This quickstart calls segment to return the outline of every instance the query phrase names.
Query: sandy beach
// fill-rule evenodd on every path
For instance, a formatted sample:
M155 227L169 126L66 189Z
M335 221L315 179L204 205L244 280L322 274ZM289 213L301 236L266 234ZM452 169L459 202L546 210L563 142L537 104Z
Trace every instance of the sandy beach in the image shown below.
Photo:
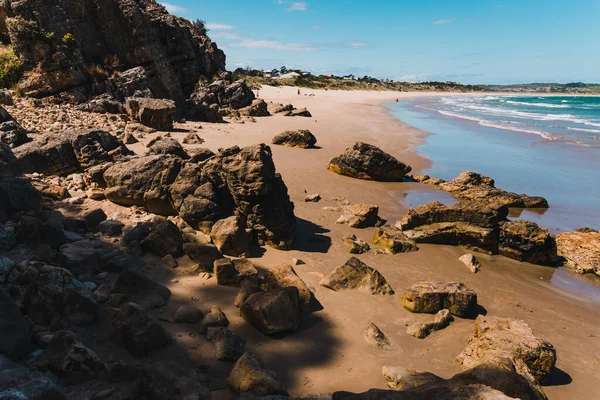
M385 183L357 180L337 175L325 169L327 162L359 140L378 146L412 167L417 175L429 162L415 153L415 146L422 142L426 134L402 123L390 115L382 103L415 96L440 95L423 93L347 92L302 90L302 95L297 96L297 88L263 87L259 95L266 100L308 108L313 118L268 117L245 123L209 124L188 123L177 127L196 131L206 142L200 146L216 151L220 148L270 142L273 136L285 130L308 129L318 138L317 149L308 150L271 146L276 167L287 185L299 224L295 251L280 251L268 248L262 256L251 260L260 269L267 269L299 257L307 263L294 269L313 290L323 309L308 316L298 332L275 339L264 336L243 321L233 303L238 289L216 285L215 279L205 280L187 275L180 269L153 268L152 275L171 289L173 296L163 311L168 316L192 297L200 298L199 306L207 309L218 303L231 321L230 329L244 337L248 342L246 349L258 353L287 386L291 397L345 390L357 392L386 387L381 372L381 366L391 365L429 372L448 378L462 370L455 360L473 331L473 320L457 318L451 326L421 341L405 333L408 324L431 319L428 315L411 314L403 309L400 302L403 291L419 280L446 280L463 282L477 292L480 304L488 315L522 319L528 323L536 335L555 345L558 356L557 367L544 389L550 399L593 399L600 383L600 341L598 304L555 287L550 282L555 269L521 263L498 256L477 255L483 265L481 272L474 275L457 259L467 251L458 247L421 245L418 252L395 255L362 255L361 260L382 273L396 292L395 296L372 296L356 291L335 292L318 286L321 277L341 265L350 257L340 238L351 233L370 243L375 228L359 230L335 223L340 214L322 209L339 203L333 199L343 197L353 203L368 203L380 206L380 216L393 224L408 212L397 196L411 190L428 190L428 186L415 183ZM189 325L167 325L174 335L193 364L207 364L224 377L232 366L214 360L212 346ZM391 340L392 350L375 349L364 341L364 332L370 322L376 323ZM154 354L152 359L179 358L170 346ZM232 399L237 397L227 389L212 393L214 399ZM306 193L319 193L323 199L320 203L304 203ZM146 149L141 143L130 147L139 153ZM171 135L180 140L187 134L182 130ZM145 143L156 135L147 135ZM111 210L121 208L110 204ZM169 283L175 277L179 283Z

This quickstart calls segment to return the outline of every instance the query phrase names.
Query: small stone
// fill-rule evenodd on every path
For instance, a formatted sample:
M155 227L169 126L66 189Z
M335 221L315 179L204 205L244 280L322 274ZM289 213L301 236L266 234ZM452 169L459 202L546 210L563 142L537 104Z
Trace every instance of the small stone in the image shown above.
M369 327L365 333L365 340L370 344L378 348L385 349L391 349L390 343L388 339L385 335L374 323L370 323Z
M437 313L433 322L425 322L417 323L413 324L408 327L407 332L410 335L420 339L423 339L431 334L432 332L440 330L446 328L454 320L449 310L442 310Z
M321 200L321 196L318 194L310 194L312 195L307 195L305 198L305 202L318 202Z
M301 259L294 258L292 261L292 265L296 266L300 265L304 265L307 263L305 262Z
M206 314L200 324L200 333L207 333L208 328L215 327L225 327L225 328L229 326L229 321L226 316L218 306L213 305L211 309L210 313Z
M480 270L481 266L480 262L474 255L470 254L465 254L458 259L465 264L469 269L472 273L476 273Z
M177 311L174 318L174 323L186 323L190 324L197 323L202 320L204 316L201 310L200 310L195 307L187 305L182 305Z
M178 267L178 263L176 259L170 254L162 258L162 262L169 267L173 268L177 268Z

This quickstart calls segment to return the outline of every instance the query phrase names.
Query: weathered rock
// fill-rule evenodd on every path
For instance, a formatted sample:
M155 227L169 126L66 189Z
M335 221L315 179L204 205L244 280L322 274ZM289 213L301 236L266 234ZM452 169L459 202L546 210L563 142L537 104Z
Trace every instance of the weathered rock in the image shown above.
M238 360L227 379L228 386L237 393L248 392L256 395L263 396L281 395L288 396L285 388L277 380L276 375L273 371L269 370L256 354L247 352Z
M251 89L242 81L235 82L228 86L223 80L218 80L207 86L200 86L191 97L193 104L217 105L223 108L231 108L237 110L251 105L256 98Z
M87 212L83 215L83 219L85 223L87 230L93 232L97 228L99 224L107 219L107 216L101 208L99 208Z
M352 254L362 254L366 253L371 249L368 243L352 234L352 235L345 236L342 240L347 247L349 252Z
M407 237L402 231L394 227L386 225L384 227L378 228L373 237L373 244L389 250L393 254L416 251L419 250L415 242Z
M524 321L505 318L483 316L479 315L475 323L475 329L473 335L468 342L467 348L457 357L457 361L469 368L485 363L495 364L500 362L504 359L515 360L525 363L533 377L540 383L550 372L556 363L556 350L550 343L536 337L531 329Z
M374 323L371 323L365 332L365 339L369 344L382 349L390 349L391 347L389 340L385 335Z
M188 134L187 134L183 141L184 144L202 144L205 142L198 134L191 132Z
M30 340L30 330L28 322L10 296L0 289L0 353L14 360L18 360L23 356L27 354L31 347Z
M216 155L216 154L209 149L205 148L191 148L193 149L188 149L187 151L190 156L190 161L194 163L200 163L209 159Z
M122 272L116 280L112 283L111 289L113 293L119 293L124 295L130 300L138 304L144 310L149 310L164 306L171 295L171 291L166 287L153 281L141 272L134 269L129 269Z
M215 356L217 360L226 361L236 361L243 355L246 342L243 338L237 335L226 328L222 327L212 327L207 329L207 339L215 344Z
M312 117L312 114L305 108L301 109L295 109L288 113L287 115L293 117L308 117L308 118Z
M247 281L256 281L258 278L258 271L250 261L246 259L233 260L225 258L214 261L214 272L218 285L235 286L242 286Z
M106 93L95 97L86 103L77 106L77 109L84 111L93 113L106 114L126 114L126 108L123 102L113 96L109 93Z
M461 283L437 281L438 282L419 282L414 285L404 293L402 300L402 304L404 308L411 312L420 313L429 313L433 314L445 309L449 310L451 314L461 317L468 315L474 308L477 304L477 297L476 293L465 285Z
M22 174L21 168L17 159L8 145L0 142L0 222L4 222L13 214L22 211L39 211L41 207L41 195Z
M233 216L228 218L217 221L212 227L210 235L213 242L216 245L220 252L226 255L237 257L250 255L250 240L249 235L246 230L246 223L241 217Z
M509 221L500 223L499 248L499 254L521 261L536 264L553 266L556 265L558 260L556 242L546 229L540 228L537 224L527 221Z
M189 154L185 151L180 143L176 140L172 138L160 138L151 145L149 149L150 154L161 155L172 155L180 158L186 160L190 158Z
M183 305L177 310L173 320L176 323L181 323L194 324L200 322L204 317L204 315L201 310L200 310L195 307L188 305Z
M27 132L21 126L8 112L4 107L0 106L0 142L4 143L13 148L21 145L32 140L27 136Z
M297 287L287 287L280 289L276 289L265 292L261 292L250 295L240 307L240 315L249 323L262 333L266 335L294 331L299 327L301 315L300 310L300 299Z
M480 262L474 255L470 254L465 254L459 258L460 261L466 265L469 270L473 273L477 273L480 269L481 268L481 264Z
M313 296L310 290L304 281L297 274L292 266L288 264L282 264L273 268L265 269L264 276L263 287L267 290L284 288L289 287L297 287L302 307L307 307L311 302Z
M137 206L144 207L150 212L162 215L176 215L170 200L169 187L175 180L181 170L182 162L180 158L168 155L154 155L139 158L112 166L105 171L103 176L108 188L105 191L106 198L117 204L125 206Z
M0 398L3 400L64 400L66 399L58 386L53 382L51 378L38 371L32 372L27 368L10 360L0 354Z
M164 7L154 2L124 3L120 0L88 1L73 7L72 2L63 0L50 4L39 0L29 0L5 7L4 12L10 17L6 26L15 52L22 61L24 70L34 72L30 77L19 84L21 88L28 96L43 97L67 91L82 93L85 99L95 90L115 88L124 96L132 96L136 91L148 93L158 98L169 98L182 105L201 77L210 78L225 68L225 55L212 43L203 30L193 26L191 22L168 14ZM32 28L55 34L50 37L31 36ZM108 78L111 71L117 72L114 77ZM65 37L73 38L65 45ZM78 21L70 25L64 21ZM101 68L88 68L96 64ZM31 27L23 30L23 25Z
M133 387L132 400L211 400L211 390L202 381L202 375L175 362L162 360L151 365L146 364L139 368L136 374L136 379Z
M71 326L81 326L91 323L96 319L98 311L98 305L91 291L84 285L75 279L67 270L38 263L26 263L19 267L15 267L11 273L10 282L28 282L23 295L23 311L35 324L53 329L59 329Z
M66 175L77 172L82 172L91 167L115 161L115 155L117 151L124 155L132 155L116 137L107 132L101 131L76 132L72 131L66 131L59 134L52 134L38 135L34 140L15 149L15 154L24 173L42 173L46 175Z
M316 145L317 141L316 137L308 130L299 130L295 131L286 131L274 137L271 144L286 146L284 147L294 147L306 149L314 147Z
M165 219L159 219L151 225L149 234L141 241L141 244L144 249L162 257L169 255L177 257L183 254L183 237L178 227L170 221Z
M0 256L0 284L5 284L11 271L15 267L16 263L8 257Z
M120 250L113 249L107 243L97 240L92 240L86 239L66 244L60 247L57 259L60 267L66 269L75 275L79 279L88 279L102 270L104 263L110 259L112 254L116 255L120 255Z
M449 310L444 309L438 312L435 317L434 321L430 322L423 322L417 323L410 325L407 329L407 333L410 335L420 339L424 339L425 338L435 331L437 331L446 328L454 320Z
M110 219L100 222L96 228L96 232L100 232L104 235L111 237L121 236L124 226L122 222L115 220Z
M206 245L186 243L184 245L184 253L190 257L194 261L198 263L198 268L205 272L213 272L214 263L218 260L223 258L223 256L219 251L216 246L212 245Z
M378 215L379 208L377 206L368 204L357 204L350 206L340 206L343 213L336 222L339 224L347 224L353 228L364 228L377 226L380 222L380 219Z
M379 294L384 295L391 295L395 293L382 275L376 270L366 265L356 257L352 257L343 265L337 268L321 280L319 285L335 291L339 291L353 289L357 289L363 292L375 295Z
M252 294L263 292L257 282L251 281L245 281L242 286L238 294L235 299L234 305L239 308Z
M84 346L74 333L69 331L59 331L53 335L52 339L47 344L45 349L36 361L35 366L43 371L51 371L61 377L68 382L76 382L87 379L93 378L95 372L103 368L103 363L95 352Z
M111 334L111 340L124 348L131 354L136 357L142 357L146 356L153 351L168 344L169 338L167 333L161 325L153 321L150 315L145 312L141 307L134 303L126 303L112 321L113 326L113 330Z
M498 224L506 219L508 212L508 208L498 203L491 203L487 201L461 201L453 206L447 206L438 202L434 202L409 210L408 214L397 224L408 237L418 243L425 243L455 245L463 246L491 254L497 254L498 250L499 231Z
M316 193L305 196L304 202L318 202L321 200L321 196L317 193Z
M146 265L145 261L141 258L135 255L129 254L118 254L111 258L104 264L103 269L104 271L109 272L120 273L128 269L132 269L139 270Z
M205 315L203 319L200 324L200 333L206 333L209 328L222 327L227 328L229 325L229 321L226 316L218 306L213 305L209 313Z
M252 104L247 107L243 108L239 110L240 114L250 117L265 117L270 116L267 103L262 99L257 99L252 102Z
M157 99L134 97L126 98L126 109L131 118L145 125L158 130L172 130L173 126L173 117L176 111L175 101L164 99Z
M361 142L357 142L352 148L348 148L342 155L331 160L327 167L330 170L341 175L349 176L354 178L381 181L401 181L407 173L411 172L411 168L380 149L374 146Z
M592 231L587 232L565 232L556 236L557 250L558 255L566 266L581 274L594 274L600 278L600 233Z
M416 372L418 371L392 366L382 366L382 374L388 386L391 389L395 391L405 391L428 385L435 385L444 382L444 379L431 373L425 372Z

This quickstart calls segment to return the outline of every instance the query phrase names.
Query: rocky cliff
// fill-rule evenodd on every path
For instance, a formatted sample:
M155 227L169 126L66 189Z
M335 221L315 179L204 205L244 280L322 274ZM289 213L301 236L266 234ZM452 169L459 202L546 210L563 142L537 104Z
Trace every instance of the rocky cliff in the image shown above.
M0 37L4 43L12 45L17 56L21 59L25 73L19 84L22 91L29 96L44 97L60 94L70 99L83 100L98 93L113 92L127 96L143 93L159 98L170 98L180 105L191 94L195 86L202 77L210 78L225 70L225 55L207 36L203 27L169 14L164 7L152 0L1 0L0 5Z

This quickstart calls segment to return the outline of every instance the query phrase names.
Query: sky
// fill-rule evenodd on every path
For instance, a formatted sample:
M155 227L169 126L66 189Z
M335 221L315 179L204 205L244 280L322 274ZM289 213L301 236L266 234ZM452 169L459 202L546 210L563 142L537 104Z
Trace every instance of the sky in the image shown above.
M258 69L272 69L284 66L320 73L348 74L406 81L447 80L473 84L499 84L545 82L577 82L600 83L600 0L272 0L159 0L171 13L190 19L201 19L207 22L210 37L226 52L228 70L247 66Z

